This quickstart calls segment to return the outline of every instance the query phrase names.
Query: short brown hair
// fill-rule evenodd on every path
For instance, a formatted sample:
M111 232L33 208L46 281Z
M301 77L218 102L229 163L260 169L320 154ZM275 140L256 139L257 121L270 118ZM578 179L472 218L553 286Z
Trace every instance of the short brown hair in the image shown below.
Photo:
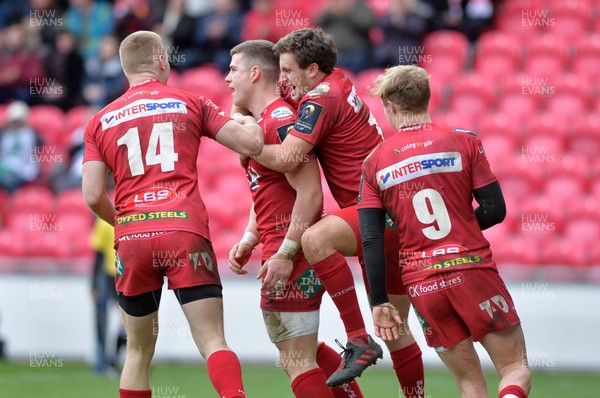
M127 36L121 43L119 50L119 54L122 67L125 75L148 71L153 69L153 65L159 54L166 53L160 37L157 33L149 31L137 31Z
M266 40L248 40L233 47L230 51L230 55L243 54L246 67L259 66L266 79L269 81L277 82L279 74L279 65L278 58L273 51L273 42Z
M318 64L319 70L325 73L331 73L337 62L337 49L333 37L319 29L311 28L303 28L292 32L283 37L274 45L273 49L278 57L284 53L293 53L300 68L305 69L312 63Z
M370 86L368 90L373 96L380 97L384 103L389 100L391 102L399 106L401 110L408 112L417 113L427 111L430 98L430 93L429 76L424 69L415 65L400 65L388 69L375 80L374 85Z

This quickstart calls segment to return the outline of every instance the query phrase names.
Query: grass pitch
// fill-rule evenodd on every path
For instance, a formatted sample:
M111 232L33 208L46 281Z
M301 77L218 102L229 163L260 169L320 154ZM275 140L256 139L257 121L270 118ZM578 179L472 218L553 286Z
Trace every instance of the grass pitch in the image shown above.
M104 376L94 375L88 364L65 362L42 367L34 366L26 362L0 362L0 398L101 398L118 397L118 381ZM216 398L217 395L210 384L205 367L200 365L160 363L152 366L151 381L153 389L153 398ZM534 385L530 398L595 398L600 397L600 374L551 372L553 373L534 373ZM272 366L243 364L244 381L248 398L293 398L289 385L289 381L282 369ZM392 370L384 367L376 367L367 370L363 376L358 379L365 397L388 398L401 398L397 382ZM426 371L426 398L456 398L460 397L452 378L446 370L436 369ZM497 397L496 389L499 378L494 374L487 373L490 397Z

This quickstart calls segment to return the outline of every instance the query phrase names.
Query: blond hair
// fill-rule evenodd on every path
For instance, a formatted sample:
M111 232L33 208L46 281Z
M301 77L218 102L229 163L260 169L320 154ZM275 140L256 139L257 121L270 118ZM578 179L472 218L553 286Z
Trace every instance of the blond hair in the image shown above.
M121 43L119 50L121 65L126 76L143 72L156 72L154 65L159 55L166 53L162 43L161 37L157 33L149 31L137 31L127 36Z
M430 98L429 76L424 69L415 65L402 65L389 68L382 74L378 76L373 85L368 88L369 93L374 96L381 98L384 104L389 101L397 105L403 111L413 113L421 113L427 111Z

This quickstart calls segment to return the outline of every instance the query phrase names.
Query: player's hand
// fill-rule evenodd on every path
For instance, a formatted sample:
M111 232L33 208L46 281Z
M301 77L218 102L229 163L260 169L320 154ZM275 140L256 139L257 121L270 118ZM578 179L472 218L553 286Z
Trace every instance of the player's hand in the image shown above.
M243 125L252 124L257 124L256 120L252 116L248 115L244 115L238 112L235 113L230 116L233 120Z
M375 335L385 341L397 340L400 336L399 331L399 326L403 323L397 309L389 302L373 307L372 311Z
M293 270L293 260L289 260L283 255L279 253L275 253L270 259L265 262L259 271L256 279L260 279L264 277L262 287L268 291L281 290L288 281Z
M246 265L251 256L254 247L247 243L238 243L231 248L229 255L229 262L230 268L235 274L240 275L244 275L248 272L242 268Z

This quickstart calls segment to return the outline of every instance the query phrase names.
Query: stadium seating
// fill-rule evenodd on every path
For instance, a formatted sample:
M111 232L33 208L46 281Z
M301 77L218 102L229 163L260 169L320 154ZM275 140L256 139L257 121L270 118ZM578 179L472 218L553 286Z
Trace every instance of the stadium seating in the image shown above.
M521 58L521 48L518 38L512 34L496 31L491 31L483 34L478 40L476 50L475 63L475 67L478 72L485 77L487 83L503 77L507 75L514 75L520 66Z
M454 84L450 101L449 108L449 112L464 113L468 112L474 115L485 114L490 108L494 99L494 88L481 75L474 73L463 76Z
M572 60L571 67L572 72L577 76L581 76L591 81L598 81L598 70L600 70L600 34L580 36L575 42L575 53ZM596 89L596 94L599 92Z
M50 105L37 105L31 107L28 119L30 124L37 132L45 145L62 145L68 133L65 130L64 112L60 108Z
M457 76L466 65L469 48L469 43L467 38L461 33L454 31L436 31L427 35L423 43L424 53L431 61L422 65L430 74L438 76L441 81L448 81Z

